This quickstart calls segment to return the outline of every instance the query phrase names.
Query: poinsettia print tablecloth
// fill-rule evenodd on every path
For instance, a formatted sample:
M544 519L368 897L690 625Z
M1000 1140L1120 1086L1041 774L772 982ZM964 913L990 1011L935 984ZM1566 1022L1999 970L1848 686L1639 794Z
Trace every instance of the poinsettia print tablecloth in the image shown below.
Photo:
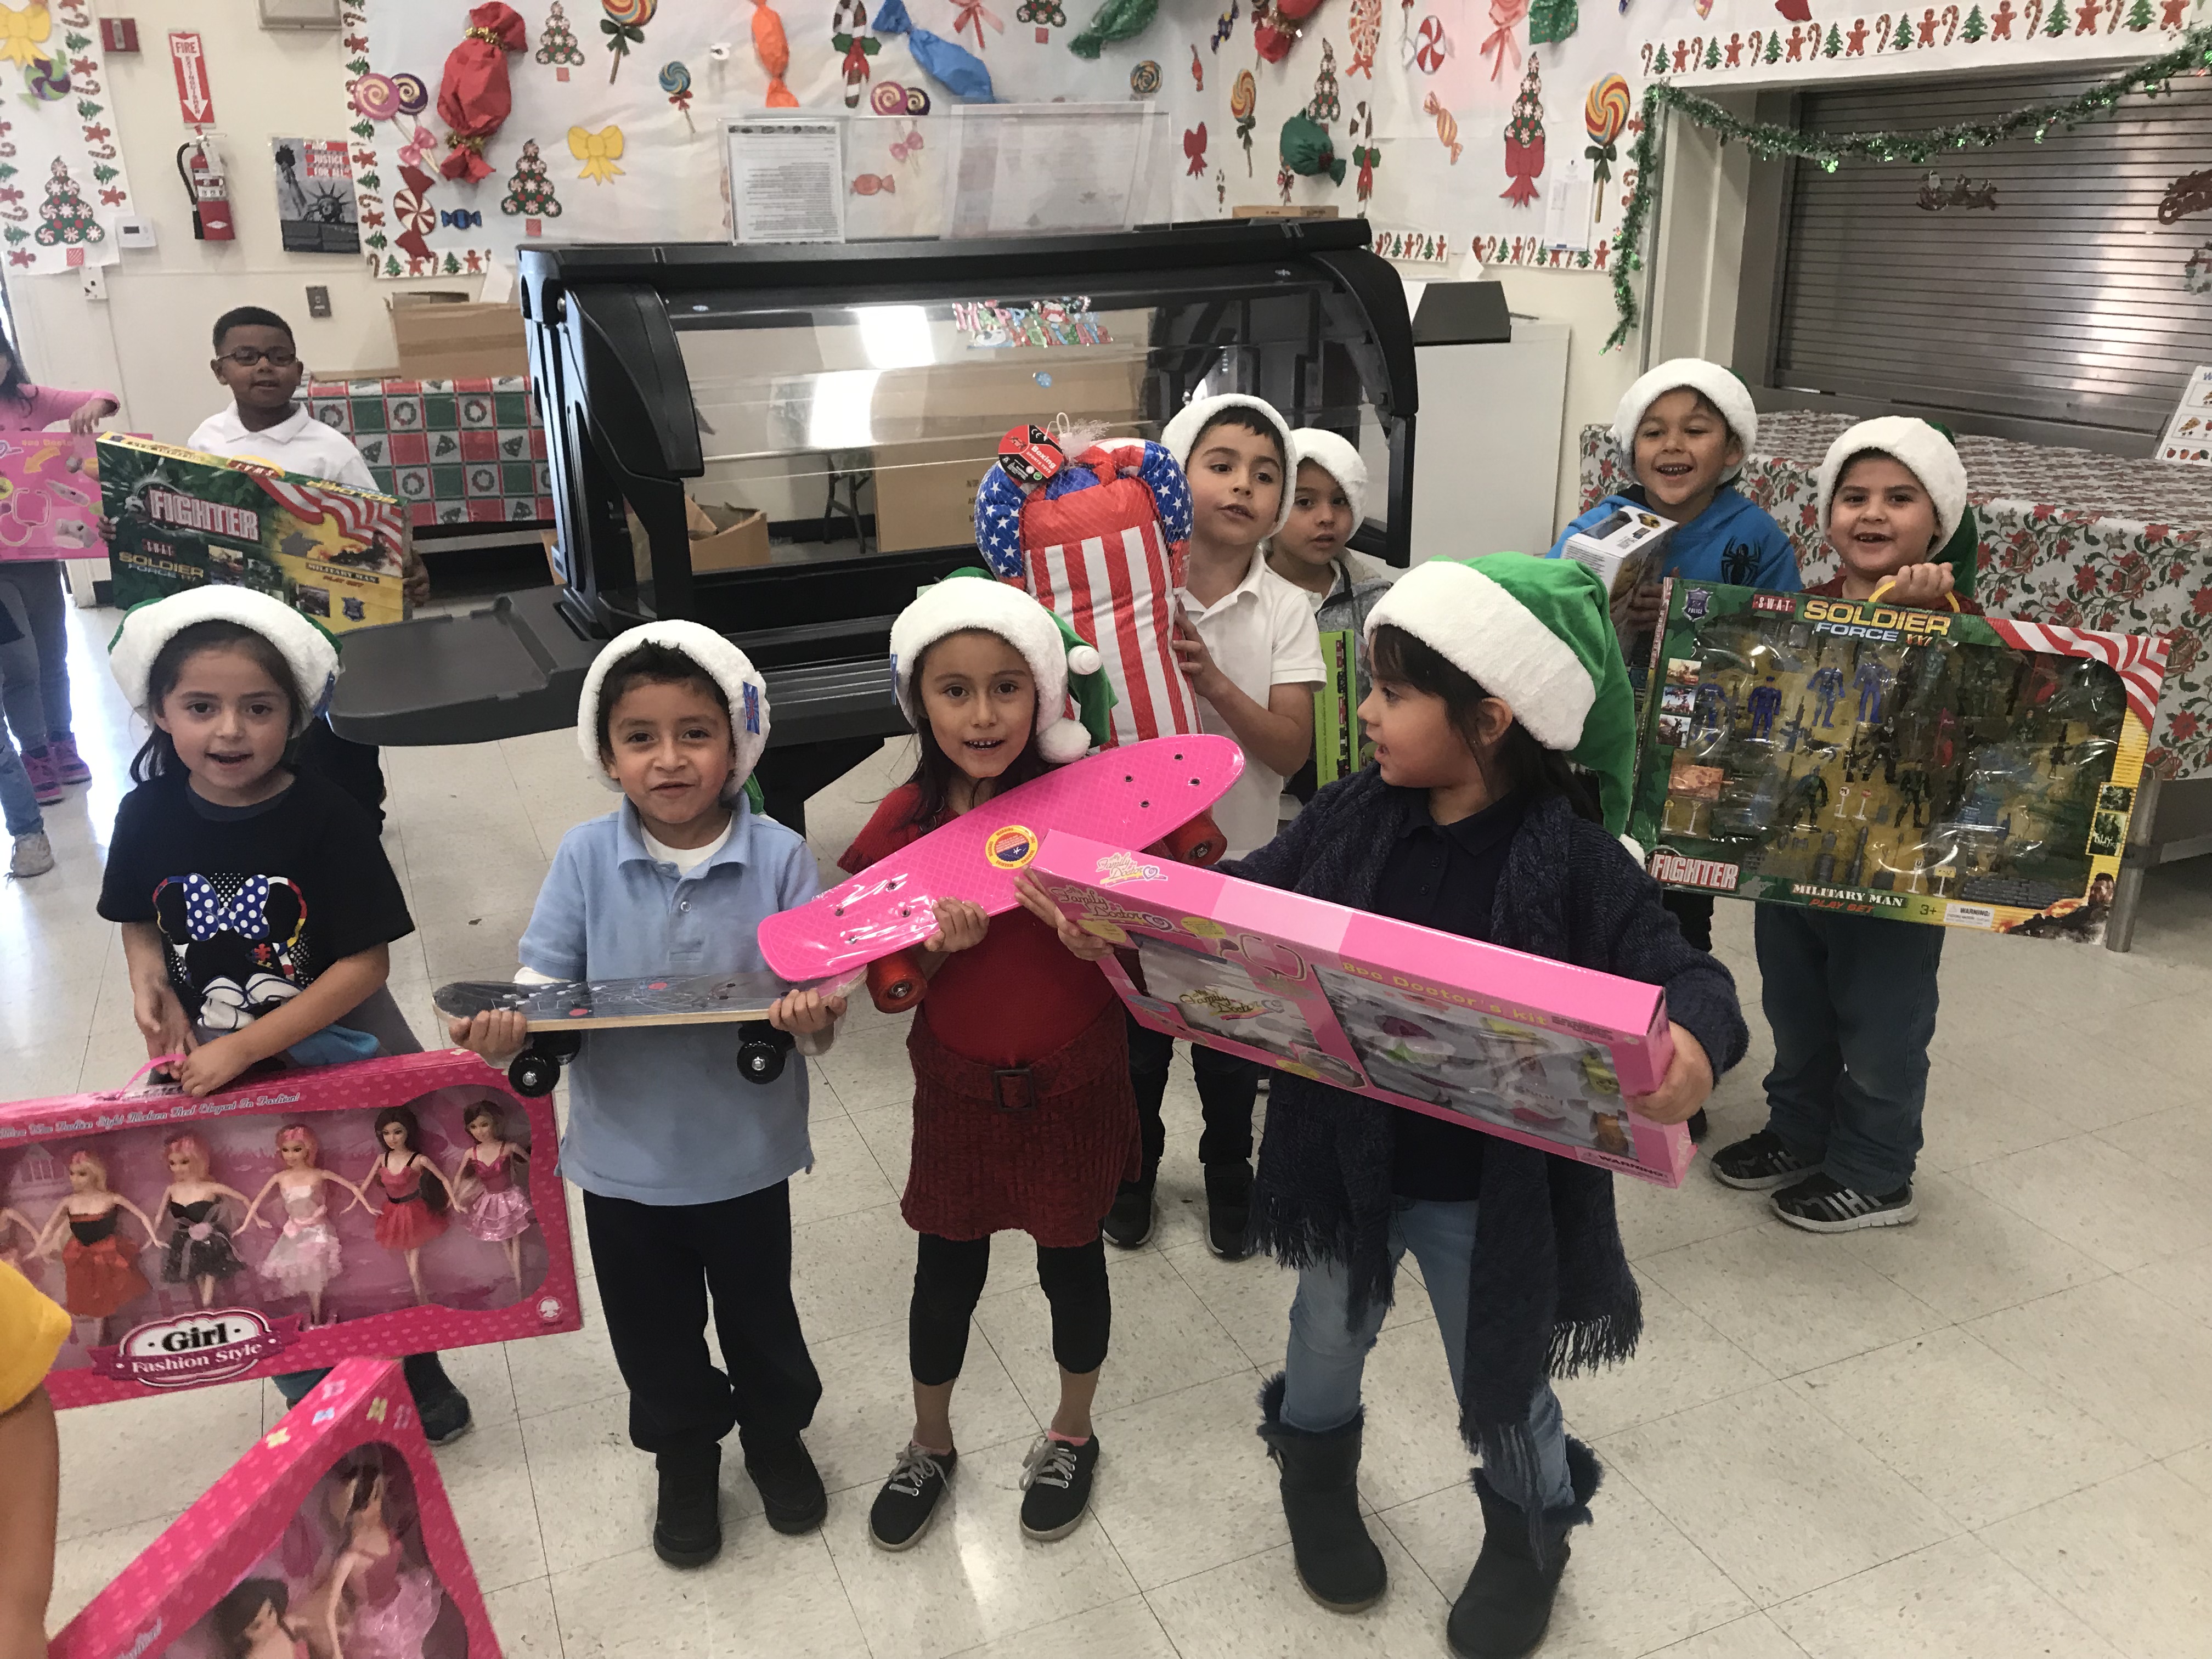
M2058 625L2165 636L2171 646L2158 716L2146 764L2166 779L2212 778L2212 471L1976 436L1958 440L1980 527L1978 598L1990 612ZM1833 576L1838 564L1815 520L1815 477L1826 447L1852 421L1845 416L1794 411L1762 416L1759 448L1745 466L1741 488L1792 537L1808 586ZM1581 433L1579 475L1584 505L1632 483L1606 428L1592 425Z

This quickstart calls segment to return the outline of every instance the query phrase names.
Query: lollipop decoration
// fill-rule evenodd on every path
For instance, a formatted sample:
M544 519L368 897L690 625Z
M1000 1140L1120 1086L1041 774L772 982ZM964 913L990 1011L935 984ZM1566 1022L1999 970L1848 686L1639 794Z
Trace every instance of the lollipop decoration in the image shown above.
M644 27L653 21L659 0L600 0L605 15L600 25L614 61L609 77L611 85L632 46L644 45Z
M351 101L358 112L371 122L395 118L400 112L399 95L392 77L371 71L357 78L352 85Z
M864 0L839 0L833 21L832 47L843 55L841 68L845 82L844 103L848 109L858 106L861 86L871 78L870 58L880 51L880 40L861 32L868 21ZM878 113L903 113L903 102L892 110L883 109L872 99L872 107Z
M1633 103L1631 90L1624 76L1613 73L1592 84L1585 101L1585 126L1591 142L1584 154L1594 164L1593 222L1601 217L1605 189L1611 175L1611 166L1618 158L1617 141L1629 120Z
M447 58L439 90L436 112L448 130L449 151L438 169L444 177L474 183L491 176L493 171L483 158L486 142L501 128L513 107L507 55L522 51L527 43L523 21L512 8L496 0L471 8L464 39ZM396 76L404 110L407 89Z
M875 83L868 97L872 113L881 116L894 117L904 115L907 112L908 89L896 81L883 80Z
M411 116L419 114L429 106L430 94L426 83L418 76L404 72L392 77L401 113Z
M658 76L658 84L672 103L684 116L688 128L695 133L696 130L689 112L692 95L692 77L687 66L680 61L672 61L662 67Z
M1233 86L1231 101L1231 111L1236 123L1236 132L1243 145L1248 162L1248 178L1253 176L1252 157L1253 135L1256 123L1256 86L1252 70L1246 70L1240 72Z
M1162 80L1160 67L1155 60L1146 59L1134 65L1130 72L1129 83L1132 94L1137 97L1149 97L1159 90Z
M1464 149L1458 139L1458 124L1449 110L1440 102L1433 91L1425 95L1423 112L1434 118L1439 142L1449 149L1450 163L1456 164Z

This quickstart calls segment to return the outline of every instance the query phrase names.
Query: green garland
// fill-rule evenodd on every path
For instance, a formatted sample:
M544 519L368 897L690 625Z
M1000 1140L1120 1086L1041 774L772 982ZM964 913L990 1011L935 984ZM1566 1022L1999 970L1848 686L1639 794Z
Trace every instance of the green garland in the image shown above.
M1990 147L2028 131L2039 143L2048 133L2108 115L2125 95L2138 92L2156 97L2173 76L2212 69L2212 27L2191 29L2177 48L2063 101L2027 106L1989 120L1945 125L1914 132L1802 133L1789 128L1741 119L1709 99L1660 81L1650 84L1644 94L1641 129L1630 154L1637 180L1615 240L1613 276L1619 322L1606 343L1607 351L1623 343L1638 321L1632 276L1644 264L1640 250L1645 222L1660 183L1658 118L1663 110L1675 111L1726 141L1746 144L1760 161L1791 157L1811 160L1832 173L1844 159L1922 163L1946 150Z

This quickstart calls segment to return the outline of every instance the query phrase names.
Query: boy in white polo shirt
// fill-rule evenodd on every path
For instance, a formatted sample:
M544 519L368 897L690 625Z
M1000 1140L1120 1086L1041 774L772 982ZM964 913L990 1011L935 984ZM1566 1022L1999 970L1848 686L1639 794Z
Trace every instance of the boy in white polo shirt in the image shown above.
M1183 468L1190 485L1192 526L1174 647L1181 667L1200 700L1202 728L1237 740L1247 756L1243 775L1212 811L1231 857L1241 857L1274 838L1284 778L1299 769L1313 747L1313 696L1324 676L1317 630L1304 596L1267 567L1261 548L1287 518L1286 470L1295 452L1285 422L1269 404L1248 395L1229 394L1193 402L1166 425L1160 441ZM1260 1069L1253 1062L1194 1044L1191 1060L1206 1125L1199 1147L1207 1194L1209 1249L1225 1260L1245 1257L1251 1185L1252 1118ZM1153 1186L1166 1138L1160 1110L1174 1049L1173 1039L1130 1022L1131 1069L1143 1134L1140 1180L1123 1187L1103 1230L1115 1245L1133 1249L1148 1239L1153 1223Z

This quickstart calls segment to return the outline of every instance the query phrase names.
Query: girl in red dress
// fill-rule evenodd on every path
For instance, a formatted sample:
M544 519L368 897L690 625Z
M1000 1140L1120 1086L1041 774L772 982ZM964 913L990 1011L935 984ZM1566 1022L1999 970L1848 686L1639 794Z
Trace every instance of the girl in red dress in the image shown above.
M1024 877L1024 908L992 919L972 902L939 900L924 957L931 983L908 1030L916 1085L913 1155L902 1213L921 1236L908 1334L916 1417L910 1440L871 1510L872 1541L890 1551L908 1548L926 1532L957 1462L949 1408L995 1231L1020 1230L1036 1241L1040 1283L1051 1304L1060 1403L1024 1463L1022 1528L1033 1539L1060 1538L1080 1524L1100 1449L1089 1414L1109 1337L1110 1304L1100 1224L1122 1182L1137 1176L1140 1146L1119 999L1093 964L1109 947L1057 922L1057 908ZM1069 677L1097 674L1099 658L1022 591L976 573L957 574L927 590L898 618L890 635L897 697L917 731L918 762L910 781L887 796L840 863L855 873L1004 791L1081 756L1104 727L1099 698L1086 698L1097 730L1066 718Z
M410 1108L392 1107L379 1113L374 1125L383 1150L362 1185L365 1192L374 1181L386 1201L374 1227L377 1243L387 1250L404 1254L416 1303L427 1302L419 1262L420 1248L446 1232L453 1199L450 1183L434 1163L419 1149L419 1121Z

